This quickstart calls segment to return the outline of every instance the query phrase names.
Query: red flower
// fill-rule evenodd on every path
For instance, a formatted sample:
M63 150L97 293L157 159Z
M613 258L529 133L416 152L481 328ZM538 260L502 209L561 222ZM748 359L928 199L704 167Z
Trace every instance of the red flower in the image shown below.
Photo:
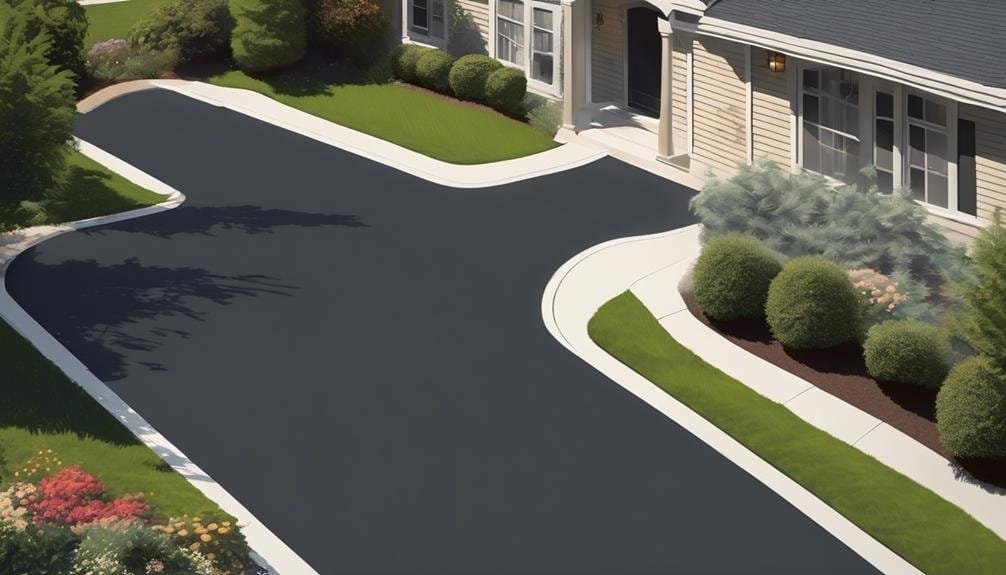
M54 476L43 479L39 482L39 498L29 504L29 510L37 524L55 524L76 525L112 517L123 519L140 518L150 507L141 501L139 495L127 496L111 501L105 501L106 488L98 478L73 465L62 470Z

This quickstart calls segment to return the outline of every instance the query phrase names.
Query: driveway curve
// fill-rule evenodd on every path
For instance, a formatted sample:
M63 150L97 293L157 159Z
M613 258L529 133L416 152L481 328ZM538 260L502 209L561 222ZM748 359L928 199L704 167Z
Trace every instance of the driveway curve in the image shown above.
M170 212L59 236L17 257L7 273L7 288L15 299L87 366L321 573L553 574L722 573L865 573L871 566L767 488L676 425L570 354L545 330L540 314L542 291L551 274L572 255L604 240L689 225L688 190L609 158L571 171L486 190L447 189L237 114L161 90L124 96L79 118L74 133L186 193L187 203Z

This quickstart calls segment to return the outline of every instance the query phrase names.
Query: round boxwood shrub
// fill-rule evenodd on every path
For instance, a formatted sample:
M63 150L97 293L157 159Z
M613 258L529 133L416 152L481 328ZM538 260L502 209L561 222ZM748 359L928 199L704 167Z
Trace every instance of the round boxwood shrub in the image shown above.
M254 73L280 68L298 62L306 53L306 13L303 0L229 0L230 11L236 23L230 40L234 60L243 71Z
M801 257L792 260L786 264L770 285L766 306L766 317L774 337L786 347L797 349L824 349L855 339L860 331L861 304L846 272L835 264L821 257Z
M413 44L407 44L396 47L391 59L392 65L392 74L398 79L410 83L417 83L417 68L418 60L426 53L432 51L432 49Z
M485 83L485 94L486 102L493 108L506 114L517 116L521 114L523 102L527 89L527 80L523 71L505 67L491 73Z
M449 75L449 83L452 90L457 97L465 100L484 101L486 84L488 78L493 72L502 68L502 63L488 56L477 54L468 54L455 61L451 68Z
M450 93L449 74L454 58L442 50L430 50L421 54L416 63L415 68L418 84L432 90L443 93Z
M994 369L993 361L983 355L965 359L952 369L937 396L936 405L937 429L942 443L956 456L967 458L1000 459L1006 458L1006 379Z
M933 389L938 388L945 379L950 368L950 345L946 338L942 336L937 328L919 321L910 320L902 321L893 320L876 325L869 330L864 346L864 354L867 370L877 380L912 384Z
M705 245L693 271L694 290L696 299L706 315L715 320L727 321L742 318L764 318L766 301L770 284L782 269L782 265L776 255L753 237L741 234L722 234L714 237Z

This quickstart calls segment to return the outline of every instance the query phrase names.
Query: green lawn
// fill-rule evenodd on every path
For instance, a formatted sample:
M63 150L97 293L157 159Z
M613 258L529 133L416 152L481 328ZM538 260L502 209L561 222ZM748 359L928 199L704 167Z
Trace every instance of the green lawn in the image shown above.
M171 0L128 0L128 1L105 4L92 5L85 8L89 21L89 27L85 42L85 47L89 47L97 41L116 38L126 38L131 28L139 19L160 6L169 2Z
M325 79L325 73L317 67L304 67L266 80L254 79L239 71L231 71L209 78L209 82L222 86L249 89L266 95L283 103L328 120L394 143L437 159L457 164L476 164L516 158L550 149L557 145L549 135L531 126L480 107L458 102L424 91L393 83L354 84Z
M78 464L101 478L115 495L142 492L160 515L200 514L231 518L169 467L79 387L68 379L33 347L4 322L0 322L0 380L3 392L0 404L0 483L11 480L13 475L34 454L51 448L66 464ZM76 151L72 151L68 159L69 167L67 182L60 199L47 201L46 213L50 224L119 212L163 201L165 197L144 189L109 171ZM10 219L16 211L0 210L5 224L24 224Z
M602 306L589 323L589 335L603 349L672 395L822 499L889 548L929 575L1002 574L1006 568L1006 543L965 512L869 456L803 421L783 406L769 400L711 366L670 337L632 293L626 292ZM654 457L675 455L654 453Z

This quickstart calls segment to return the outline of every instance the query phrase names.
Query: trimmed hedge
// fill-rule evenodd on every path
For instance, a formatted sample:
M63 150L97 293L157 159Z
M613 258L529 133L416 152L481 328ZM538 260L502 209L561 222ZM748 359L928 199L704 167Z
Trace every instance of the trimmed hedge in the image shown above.
M993 361L984 355L965 359L952 369L937 396L936 405L937 430L944 446L957 456L967 458L1006 459L1006 379L996 372Z
M527 90L527 80L523 71L512 68L503 67L493 72L488 76L485 86L485 94L486 102L496 110L515 116L522 114L523 100Z
M714 237L705 245L693 271L695 297L705 314L715 320L726 321L743 318L764 318L766 301L770 284L782 269L782 264L775 254L753 237L741 234L725 234Z
M475 101L485 101L486 93L486 83L490 75L495 71L500 69L504 66L498 61L488 56L477 54L470 54L460 57L452 66L449 75L449 83L453 92L458 98Z
M295 63L303 57L306 51L306 12L303 0L229 0L230 11L236 22L231 41L231 46L234 59L242 70L253 73L276 69Z
M418 60L427 52L433 51L432 49L414 44L403 44L395 48L391 56L392 72L394 77L405 82L412 83L417 83L417 68Z
M950 367L951 348L949 342L935 327L925 323L911 320L901 321L893 320L874 326L869 330L864 347L864 356L867 368L871 376L878 380L911 384L933 389L939 388L948 374Z
M442 50L430 50L422 52L415 65L415 75L419 85L441 93L450 94L449 75L454 59L451 55Z
M227 0L176 0L162 6L139 21L131 30L129 40L136 47L143 51L176 53L182 62L200 57L227 55L235 22L229 11Z
M788 262L770 285L766 306L766 317L774 337L786 347L797 349L823 349L832 347L855 339L859 333L862 310L860 302L846 272L832 262L820 257L799 257Z

